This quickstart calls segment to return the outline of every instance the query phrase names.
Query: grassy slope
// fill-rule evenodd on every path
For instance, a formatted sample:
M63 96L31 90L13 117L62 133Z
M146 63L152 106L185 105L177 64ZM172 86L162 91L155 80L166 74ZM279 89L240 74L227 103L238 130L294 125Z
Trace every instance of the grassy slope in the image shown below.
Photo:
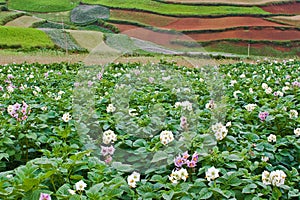
M9 0L8 3L8 7L11 9L28 11L41 12L52 12L67 11L72 9L77 6L79 1L77 0Z
M12 27L6 27L0 26L0 46L13 47L21 47L22 49L39 48L54 48L55 46L54 44L48 36L42 31L35 29L30 28Z
M10 18L11 16L18 15L18 13L17 12L9 11L4 11L6 12L0 11L0 25L4 25L6 23L6 19Z
M249 7L227 6L194 6L184 5L166 4L148 0L138 0L140 1L132 0L113 0L115 1L109 0L82 0L83 3L98 4L110 7L119 8L136 9L154 12L166 15L176 15L180 16L187 15L216 15L237 14L241 15L248 14L269 14L258 7Z

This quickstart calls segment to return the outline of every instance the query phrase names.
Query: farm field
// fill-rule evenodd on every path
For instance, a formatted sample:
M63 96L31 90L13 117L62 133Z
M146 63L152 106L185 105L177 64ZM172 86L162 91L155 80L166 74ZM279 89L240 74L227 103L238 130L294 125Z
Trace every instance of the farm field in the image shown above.
M142 198L163 199L217 199L221 198L250 199L291 199L299 197L299 153L300 149L299 104L300 94L299 75L300 61L288 60L280 62L265 61L248 64L243 62L227 65L222 65L218 68L188 68L165 62L143 65L138 63L128 64L116 63L105 66L104 71L101 67L87 68L79 64L70 65L66 63L48 65L34 64L12 64L1 66L1 125L1 188L0 199L38 199L42 196L53 199L137 199ZM112 149L108 154L104 148ZM93 119L85 118L93 114Z
M285 16L279 16L271 18L272 20L282 23L298 27L300 27L300 15L296 15L298 16L293 16L289 17Z
M149 11L155 13L167 15L186 16L191 16L195 15L199 16L208 15L224 15L229 14L236 15L259 14L267 14L269 13L257 7L247 7L225 6L193 6L183 5L167 4L154 1L142 0L137 3L137 1L131 0L124 1L120 0L111 1L107 0L82 0L83 3L93 4L97 4L113 8L130 9L136 10Z
M275 14L293 14L295 15L300 14L300 3L298 0L297 2L289 3L291 4L274 5L262 6L261 8L266 11Z
M171 17L159 15L152 14L143 12L139 12L124 10L111 10L110 19L115 20L120 20L128 22L135 22L146 25L154 27L158 27L180 31L187 30L211 30L231 28L238 27L253 27L251 26L258 27L262 26L264 27L268 26L275 27L283 27L288 25L280 24L266 20L262 18L256 17L232 17L210 18L187 18L189 17L181 18Z
M52 12L67 11L72 9L76 7L79 2L80 1L74 0L50 0L52 1L46 0L37 0L39 1L33 0L8 0L8 6L10 9L27 11L40 12L44 12L44 13L48 12Z
M175 3L194 4L221 4L238 5L261 5L269 3L277 3L288 2L292 2L295 0L161 0L159 1L166 2Z
M38 48L50 48L54 49L55 47L54 43L51 40L45 33L39 30L33 29L24 28L16 27L8 27L0 26L0 45L7 48L21 48L26 50Z
M38 22L43 21L39 18L28 16L22 16L5 24L5 26L9 26L24 27L31 27L33 23L34 23Z

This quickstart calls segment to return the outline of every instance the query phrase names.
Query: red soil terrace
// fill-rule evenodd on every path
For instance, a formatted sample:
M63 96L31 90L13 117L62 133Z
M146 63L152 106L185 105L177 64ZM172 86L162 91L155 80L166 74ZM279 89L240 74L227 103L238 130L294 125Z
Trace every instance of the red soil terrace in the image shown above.
M124 19L129 21L133 20L140 23L149 25L155 27L177 30L181 31L182 30L213 30L230 28L235 27L247 26L251 27L256 26L268 26L277 27L288 26L266 20L262 18L254 17L232 17L210 18L182 18L170 17L142 12L123 10L119 10L115 9L111 11L111 16Z
M265 20L265 19L254 17L224 17L220 18L180 18L176 21L164 27L165 28L177 30L213 30L229 28L238 27L254 27L263 26L278 27L287 26L285 25L279 24Z
M261 8L266 11L275 14L300 14L300 2L293 2L295 3L281 4L276 5L262 6Z

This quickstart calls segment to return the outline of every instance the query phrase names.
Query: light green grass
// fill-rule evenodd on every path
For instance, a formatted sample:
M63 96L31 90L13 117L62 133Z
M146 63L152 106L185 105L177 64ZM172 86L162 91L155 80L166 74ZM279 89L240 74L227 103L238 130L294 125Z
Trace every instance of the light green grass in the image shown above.
M0 4L5 4L6 2L6 0L0 0Z
M42 31L35 29L30 28L12 27L8 27L0 26L0 44L1 48L18 48L23 49L44 48L55 48L54 44L48 36Z
M78 5L79 0L9 0L8 3L8 7L11 9L28 11L39 12L53 12L66 11L71 10Z
M67 12L60 12L50 13L52 12L48 13L37 13L33 12L29 14L32 14L34 16L51 21L57 22L61 23L62 22L70 24L71 23L70 18L70 11L65 11Z
M160 3L155 1L145 0L125 0L127 1L121 0L82 0L83 3L93 4L97 4L115 8L137 9L140 10L149 11L161 14L168 15L187 16L196 15L200 16L207 15L227 15L229 14L234 15L257 14L268 14L268 12L264 11L260 8L256 7L250 7L228 6L194 6L184 5L170 4Z

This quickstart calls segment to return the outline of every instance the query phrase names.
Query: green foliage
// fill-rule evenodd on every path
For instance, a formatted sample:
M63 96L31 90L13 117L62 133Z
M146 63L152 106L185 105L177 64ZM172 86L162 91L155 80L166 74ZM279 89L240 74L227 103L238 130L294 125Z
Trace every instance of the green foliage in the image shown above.
M137 1L133 0L129 0L125 1L121 0L113 0L115 1L107 0L82 0L83 3L93 4L97 4L109 7L125 9L142 10L166 15L187 16L217 15L238 14L240 15L251 14L269 14L258 7L250 7L228 6L194 6L175 4L167 4L154 1L144 0Z
M39 1L33 0L9 0L8 3L8 7L11 9L27 11L40 12L55 12L72 10L75 6L76 7L79 1L77 0L37 0Z
M18 48L26 50L26 49L43 48L54 48L55 46L53 42L51 40L44 32L39 30L30 28L10 27L2 27L4 26L0 27L0 46L3 48Z
M95 22L99 19L108 19L110 14L110 12L108 8L101 6L94 5L96 6L90 5L79 5L78 7L74 8L71 12L71 20L73 23L80 24L89 24Z
M86 26L81 26L77 28L80 30L84 30L99 31L105 33L114 33L114 32L106 28L100 27L102 26L92 25L88 25Z
M80 47L70 35L70 34L62 30L58 29L48 29L50 30L45 29L44 32L49 35L49 36L56 45L63 49L67 49L74 52L86 52L87 50Z
M133 42L128 36L119 34L105 34L105 43L109 46L113 48L121 51L122 52L128 53L132 53L133 51L138 49L139 48L135 46Z
M300 138L294 131L300 124L300 118L290 116L291 110L300 111L299 61L289 60L278 62L265 61L252 64L242 62L217 67L189 68L162 61L158 64L108 64L103 72L100 67L91 68L78 64L70 65L65 63L48 65L32 64L9 65L1 66L0 78L1 82L0 99L0 199L38 199L41 192L50 194L53 199L222 199L262 199L299 199L299 184ZM187 168L188 178L172 184L169 177L175 167L174 158L184 151L200 154L195 167ZM105 163L99 145L103 145L101 132L110 129L117 133L117 140L112 144L116 149L110 164ZM18 121L9 114L8 107L23 100L29 105L31 112L26 120ZM284 184L277 186L263 183L262 172L280 170L286 174ZM216 140L212 126L216 119L223 119L222 123L232 122L226 126L227 134L222 140ZM160 130L170 130L174 135L174 140L166 145L161 144ZM127 178L133 171L140 172L141 176L135 187L130 187L127 182ZM77 123L84 118L76 119L76 108L82 113L90 114L85 125ZM207 171L213 166L219 170L219 177L209 181ZM185 100L192 102L192 110L185 110L174 105ZM263 82L274 91L283 91L283 96L268 94L262 87ZM189 129L180 127L181 116L187 116ZM264 122L257 116L264 111L268 111L269 115ZM81 191L75 186L80 180L87 184ZM72 119L66 122L62 118L65 113L71 113ZM107 108L112 102L117 109L113 112L107 112ZM95 113L83 108L93 102ZM249 103L258 105L251 111L244 109ZM215 108L206 106L212 97L215 101ZM270 134L276 135L276 141L267 141ZM129 114L129 108L135 109L133 116ZM95 126L101 129L100 133L94 130ZM93 85L84 85L93 80ZM261 160L264 155L270 160ZM13 85L13 91L8 88ZM75 193L71 195L70 188Z

